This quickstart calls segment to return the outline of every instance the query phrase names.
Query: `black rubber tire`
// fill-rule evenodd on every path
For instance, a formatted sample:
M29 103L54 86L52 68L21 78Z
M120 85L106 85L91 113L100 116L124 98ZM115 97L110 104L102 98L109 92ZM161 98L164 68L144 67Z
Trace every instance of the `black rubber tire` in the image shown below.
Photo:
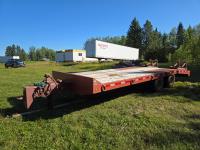
M175 80L175 76L174 75L170 75L170 76L165 77L164 82L164 86L165 88L169 88L173 87Z
M162 91L162 90L164 86L164 79L162 78L155 80L152 82L152 86L151 87L153 92L157 92Z

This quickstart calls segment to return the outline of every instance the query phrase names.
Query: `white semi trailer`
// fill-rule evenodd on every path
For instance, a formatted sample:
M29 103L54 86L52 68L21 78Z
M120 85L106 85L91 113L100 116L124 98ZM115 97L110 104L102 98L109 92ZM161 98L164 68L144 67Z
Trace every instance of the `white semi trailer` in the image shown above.
M108 59L125 60L138 60L139 58L139 49L135 48L127 47L128 46L123 46L106 42L96 40L92 40L94 41L89 42L85 45L86 55L88 57L90 57L102 59Z

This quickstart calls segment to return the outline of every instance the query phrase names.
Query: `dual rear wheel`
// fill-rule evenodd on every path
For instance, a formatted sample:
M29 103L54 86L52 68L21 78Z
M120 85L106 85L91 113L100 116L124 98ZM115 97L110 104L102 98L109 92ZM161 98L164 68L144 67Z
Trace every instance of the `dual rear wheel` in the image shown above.
M163 77L162 77L158 79L151 82L151 90L156 92L159 91L160 91L164 88L169 88L173 87L175 80L175 76L173 75L169 75L171 76Z

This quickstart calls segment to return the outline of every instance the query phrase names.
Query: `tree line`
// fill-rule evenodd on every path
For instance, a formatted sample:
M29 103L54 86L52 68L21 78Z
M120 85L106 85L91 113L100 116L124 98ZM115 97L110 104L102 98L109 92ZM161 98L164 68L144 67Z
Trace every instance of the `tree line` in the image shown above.
M117 44L136 48L140 48L140 59L148 60L151 59L158 59L159 62L172 62L180 60L185 61L189 63L200 64L200 24L194 27L189 26L186 30L181 22L180 22L177 27L172 28L169 33L163 33L159 32L157 28L153 27L151 21L147 20L146 21L142 28L139 22L135 17L131 23L127 32L127 35L118 36L110 37L111 36L103 37L97 37L86 40L84 47L91 41L96 39L103 41ZM18 45L13 44L6 47L5 56L13 56L17 55L23 60L29 60L36 61L41 60L45 58L51 60L55 60L56 52L52 49L44 47L38 48L34 47L30 47L28 53L22 48Z
M22 48L18 45L12 44L13 45L9 46L6 47L5 56L19 56L22 60L26 60L27 59L27 55L24 49Z
M55 58L56 52L52 49L51 49L44 47L39 48L33 47L35 46L30 47L28 52L24 52L26 51L18 45L12 44L13 45L9 46L6 47L5 56L18 56L21 58L19 59L26 60L37 61L45 59L54 60L55 60Z
M89 43L90 41L95 40L95 39L117 44L132 47L141 49L140 50L140 59L148 60L151 59L157 59L161 62L176 61L180 59L180 60L185 61L191 63L198 63L200 60L200 24L194 27L189 26L186 30L181 22L180 22L177 27L172 28L170 32L168 33L163 33L159 32L157 28L154 28L151 22L152 21L146 20L145 24L141 27L139 22L135 17L131 23L126 36L103 37L91 38L87 40L86 39L85 45Z

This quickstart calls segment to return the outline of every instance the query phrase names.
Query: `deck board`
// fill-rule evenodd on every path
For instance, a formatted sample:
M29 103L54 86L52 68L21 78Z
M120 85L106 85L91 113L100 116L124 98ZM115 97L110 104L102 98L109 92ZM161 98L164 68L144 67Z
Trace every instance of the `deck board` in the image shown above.
M129 67L131 68L122 69L124 68L118 69L110 69L95 71L81 72L77 73L73 73L71 74L82 76L93 78L100 82L101 83L115 82L117 81L124 80L132 78L141 77L149 75L153 75L156 73L153 71L157 71L162 70L162 68L152 67Z

